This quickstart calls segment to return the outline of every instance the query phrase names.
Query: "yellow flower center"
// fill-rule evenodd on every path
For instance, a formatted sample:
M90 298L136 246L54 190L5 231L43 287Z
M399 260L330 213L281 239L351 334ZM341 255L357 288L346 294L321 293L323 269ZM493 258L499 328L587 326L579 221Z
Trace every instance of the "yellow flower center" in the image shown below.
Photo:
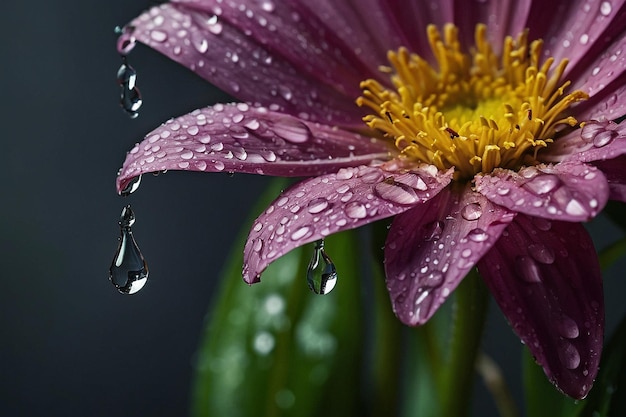
M487 173L498 167L516 170L523 166L537 164L537 152L550 144L559 130L579 124L576 119L565 114L572 103L587 99L588 95L580 90L565 94L570 81L560 81L568 61L564 60L554 67L554 57L540 62L542 40L528 42L528 32L524 31L514 40L511 36L505 39L501 59L496 55L487 39L486 25L478 24L475 30L475 47L470 54L462 53L458 37L458 29L450 24L444 27L443 36L435 26L429 26L427 30L430 45L438 67L434 68L427 61L404 48L387 53L391 67L381 67L382 71L390 73L395 90L388 89L372 78L361 82L362 96L357 99L357 105L371 108L375 113L363 118L370 128L380 131L396 145L402 157L412 161L433 164L443 171L454 166L456 180L470 180L477 172Z

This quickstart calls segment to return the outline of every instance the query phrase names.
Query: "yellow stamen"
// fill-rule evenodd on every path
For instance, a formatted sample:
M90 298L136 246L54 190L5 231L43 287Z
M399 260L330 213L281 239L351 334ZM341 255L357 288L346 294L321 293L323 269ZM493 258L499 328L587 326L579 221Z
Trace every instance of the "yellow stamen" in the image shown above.
M510 37L505 38L501 59L494 53L487 38L487 27L482 24L477 25L475 31L475 47L470 54L462 53L456 26L449 24L444 27L443 36L434 25L427 27L428 40L437 64L436 69L422 58L403 48L388 53L389 66L381 67L384 73L389 73L395 89L389 89L372 78L361 82L362 96L357 99L357 105L371 108L375 113L363 118L370 128L380 131L394 143L404 158L436 165L441 171L455 167L455 180L469 180L478 172L490 172L497 166L517 170L522 166L537 164L536 155L540 149L549 146L557 132L563 128L576 126L578 121L565 113L572 104L589 98L583 91L565 92L570 83L561 79L567 65L567 59L554 66L554 58L548 58L541 64L542 40L528 42L528 32L524 31L515 40Z

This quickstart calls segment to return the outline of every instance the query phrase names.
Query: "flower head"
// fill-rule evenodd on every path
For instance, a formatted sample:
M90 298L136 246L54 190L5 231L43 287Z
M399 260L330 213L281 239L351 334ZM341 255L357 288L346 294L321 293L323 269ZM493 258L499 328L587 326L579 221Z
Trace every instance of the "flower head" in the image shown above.
M601 276L593 245L581 223L594 217L610 198L626 201L626 127L614 122L626 114L624 63L625 24L621 2L483 2L469 10L444 2L366 0L358 10L345 1L302 2L179 0L153 8L130 23L125 32L184 65L242 102L213 106L167 121L131 150L118 177L118 191L142 173L165 170L224 171L307 178L284 191L254 223L245 248L243 276L247 283L256 283L269 263L292 249L330 234L394 216L385 247L387 285L396 315L409 326L425 323L475 265L514 329L529 348L552 381L570 397L585 397L597 373L604 328Z

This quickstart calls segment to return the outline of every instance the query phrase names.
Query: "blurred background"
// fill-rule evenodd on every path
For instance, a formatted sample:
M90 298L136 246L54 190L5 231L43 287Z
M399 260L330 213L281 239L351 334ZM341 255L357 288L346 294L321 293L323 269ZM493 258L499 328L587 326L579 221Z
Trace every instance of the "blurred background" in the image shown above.
M120 109L116 73L121 61L115 49L115 29L155 3L144 0L67 0L35 2L8 2L0 16L3 60L0 81L2 90L0 174L4 182L0 228L0 416L178 416L187 415L194 354L201 336L204 318L216 289L217 277L252 204L267 183L266 179L245 175L169 173L155 177L145 175L139 191L126 199L117 196L114 186L115 175L127 151L149 131L169 118L229 98L193 74L140 44L128 58L137 71L144 102L139 118L132 120ZM150 268L150 281L141 292L131 297L119 294L108 281L108 269L117 246L119 214L124 204L132 203L137 219L133 231ZM519 399L519 344L494 305L485 339L485 349L503 364ZM611 269L606 279L608 331L620 320L626 308L618 296L624 293L623 261ZM601 219L593 224L602 247L619 236L608 220ZM489 415L494 411L479 383L480 401L475 407Z

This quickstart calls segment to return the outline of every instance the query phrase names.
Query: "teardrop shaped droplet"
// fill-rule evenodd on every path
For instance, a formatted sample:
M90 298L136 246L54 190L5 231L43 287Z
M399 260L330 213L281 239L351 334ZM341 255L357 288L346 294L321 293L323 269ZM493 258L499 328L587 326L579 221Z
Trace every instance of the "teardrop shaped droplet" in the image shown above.
M133 178L126 186L123 190L120 191L120 195L125 197L128 196L134 192L138 189L141 182L142 175L138 175L138 176Z
M337 280L337 274L335 266L331 259L326 253L324 249L324 240L318 240L315 245L314 253L309 263L307 271L307 282L310 289L316 294L324 295L329 293L335 287Z
M131 227L135 221L135 217L130 205L126 205L122 210L119 222L121 234L118 247L109 270L109 279L121 294L134 294L143 288L147 281L149 271L147 264L134 238Z
M120 105L130 117L134 119L139 115L138 111L142 105L143 101L139 90L136 85L137 73L135 69L127 63L126 57L122 55L122 64L118 70L117 75L117 81L121 88L120 99Z

